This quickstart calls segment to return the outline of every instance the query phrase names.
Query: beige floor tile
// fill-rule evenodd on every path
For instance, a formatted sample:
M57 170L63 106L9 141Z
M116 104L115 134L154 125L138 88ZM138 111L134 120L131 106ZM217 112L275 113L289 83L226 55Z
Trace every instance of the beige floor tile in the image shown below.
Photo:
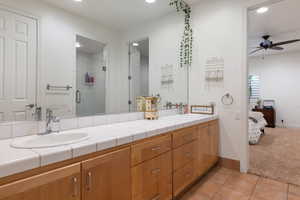
M236 175L238 174L232 174L227 180L224 186L225 187L231 189L231 190L239 192L247 196L250 196L254 191L258 178L258 177L250 175L244 174Z
M289 194L297 195L300 196L300 186L292 185L290 183L289 188Z
M221 184L223 185L230 176L230 174L228 174L220 172L213 172L209 173L205 179L208 181L210 181L216 183Z
M249 198L249 196L247 196L239 192L229 189L225 187L223 187L220 192L215 195L212 199L213 200L248 200Z
M205 196L210 198L214 196L217 192L219 192L222 186L221 184L210 182L206 182L202 184L194 193L196 194Z
M300 200L300 196L295 195L291 194L288 195L288 200Z
M201 194L195 193L191 195L190 195L188 199L184 199L187 200L210 200L211 198Z
M268 191L272 191L275 190L273 191L285 192L285 194L288 190L288 184L273 180L265 178L259 178L257 185L257 188L260 189L266 190Z
M284 186L278 186L281 184L277 183L273 183L273 181L265 180L264 179L263 183L258 183L255 188L253 195L252 194L253 199L258 200L287 200L287 191L288 190L284 191L280 188ZM272 184L266 184L270 182Z

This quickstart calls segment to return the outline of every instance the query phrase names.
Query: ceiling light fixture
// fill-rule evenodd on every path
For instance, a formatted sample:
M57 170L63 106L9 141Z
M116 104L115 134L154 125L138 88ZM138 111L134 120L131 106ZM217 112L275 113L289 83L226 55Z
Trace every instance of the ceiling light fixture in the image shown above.
M156 2L156 0L145 0L147 4L148 3L151 4Z
M256 10L258 14L262 14L267 12L269 9L268 7L263 7L259 8Z
M73 0L76 2L82 2L82 0Z
M80 48L81 46L82 45L78 42L76 42L75 46L76 48Z
M135 47L138 47L139 45L139 43L135 42L131 44Z

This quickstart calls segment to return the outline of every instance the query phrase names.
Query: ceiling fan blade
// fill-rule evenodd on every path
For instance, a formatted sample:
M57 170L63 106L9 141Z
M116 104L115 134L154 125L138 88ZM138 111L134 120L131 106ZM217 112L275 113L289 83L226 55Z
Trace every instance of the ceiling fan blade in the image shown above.
M284 50L284 48L277 46L273 46L271 47L270 48L270 49L275 50Z
M262 47L256 47L258 48L250 52L250 56L251 55L263 49Z
M279 46L293 43L298 42L300 42L300 39L295 39L297 40L291 40L277 43L276 43L271 46Z

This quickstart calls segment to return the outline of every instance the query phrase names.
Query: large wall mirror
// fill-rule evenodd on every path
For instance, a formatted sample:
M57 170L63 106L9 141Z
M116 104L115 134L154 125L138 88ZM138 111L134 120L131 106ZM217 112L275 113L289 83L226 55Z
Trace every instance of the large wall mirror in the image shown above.
M67 118L133 112L137 112L136 99L140 96L157 96L161 97L160 109L166 109L167 105L179 103L188 104L188 76L186 67L181 67L179 63L179 47L183 29L183 18L170 6L168 1L160 1L150 4L143 0L133 0L121 2L117 0L94 0L90 1L60 0L1 0L0 5L0 122L38 120L45 119L46 109L51 109L58 117ZM160 20L162 16L169 17L167 15L178 16L177 25L169 29L167 20Z

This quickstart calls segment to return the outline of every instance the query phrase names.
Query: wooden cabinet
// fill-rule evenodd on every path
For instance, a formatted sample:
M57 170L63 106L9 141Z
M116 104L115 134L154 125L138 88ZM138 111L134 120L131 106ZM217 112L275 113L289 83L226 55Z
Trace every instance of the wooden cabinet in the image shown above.
M82 199L85 200L121 200L131 200L131 183L130 152L130 148L127 148L89 160L82 162Z
M132 200L168 200L172 199L172 156L170 151L162 155L132 168Z
M219 129L218 120L209 122L171 132L121 147L107 151L85 156L81 159L68 160L69 165L65 167L46 172L41 174L0 186L0 200L169 200L177 196L218 161L219 147ZM54 166L56 167L68 165L64 162ZM44 170L49 170L48 165ZM40 169L35 173L40 173ZM78 164L69 164L73 162Z
M274 108L272 109L253 109L253 111L258 112L259 112L263 113L264 117L264 118L267 122L267 127L274 128L276 127L276 112Z
M151 159L161 154L171 150L171 136L169 135L165 135L167 136L164 136L153 139L143 142L132 145L132 166L134 166L138 164Z
M81 200L81 188L80 164L76 164L74 165L52 171L39 175L5 185L0 187L0 200Z

